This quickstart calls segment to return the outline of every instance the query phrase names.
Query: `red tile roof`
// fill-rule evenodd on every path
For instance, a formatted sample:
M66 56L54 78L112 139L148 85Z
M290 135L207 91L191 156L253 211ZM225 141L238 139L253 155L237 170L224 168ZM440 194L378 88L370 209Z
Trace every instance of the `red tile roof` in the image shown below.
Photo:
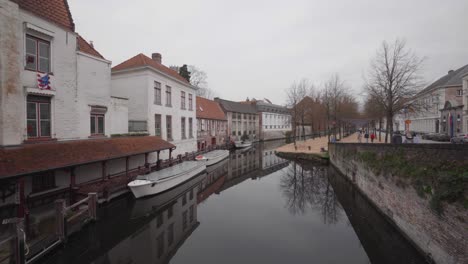
M197 118L210 119L223 120L227 120L224 112L220 106L219 103L205 98L199 97L197 95L196 100L196 116Z
M152 68L158 71L168 75L178 80L187 84L189 84L189 82L175 71L157 62L152 59L141 53L113 67L112 70L113 72L122 70L134 68L147 66Z
M83 52L96 57L103 59L105 59L100 53L83 38L79 35L78 34L77 41L77 46L79 51Z
M82 165L105 160L140 154L173 148L176 146L158 137L152 136L142 136L140 137L130 137L82 140L32 144L27 144L16 147L0 148L0 178L16 176L54 169L64 168L72 166Z
M67 0L17 0L13 2L18 3L19 7L32 13L40 17L50 21L54 23L71 31L75 31L75 26L73 20L69 7Z

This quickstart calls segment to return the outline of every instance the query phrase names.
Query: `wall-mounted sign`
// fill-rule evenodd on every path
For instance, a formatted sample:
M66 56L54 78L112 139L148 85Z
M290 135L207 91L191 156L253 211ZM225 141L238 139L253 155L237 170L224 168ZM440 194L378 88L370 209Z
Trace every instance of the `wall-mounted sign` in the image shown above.
M38 88L42 90L51 90L50 81L50 77L48 73L43 74L37 73Z

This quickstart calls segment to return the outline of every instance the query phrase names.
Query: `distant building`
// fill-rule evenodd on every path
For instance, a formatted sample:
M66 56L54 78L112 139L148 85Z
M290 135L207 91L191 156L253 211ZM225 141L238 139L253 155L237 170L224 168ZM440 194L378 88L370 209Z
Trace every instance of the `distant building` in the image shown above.
M463 123L464 133L467 134L468 134L468 73L466 73L463 78L463 88L462 92L463 96L462 98L463 106L463 113L462 111L463 117Z
M256 109L253 105L230 101L218 98L215 98L215 101L219 103L226 115L228 124L228 134L230 135L230 139L235 141L240 140L244 134L250 140L254 141L258 141L258 132L259 120Z
M175 155L197 150L195 134L196 110L195 88L184 78L175 71L167 67L162 64L161 54L157 53L153 53L151 59L143 54L139 54L127 60L112 68L112 95L119 97L124 97L129 98L129 131L146 131L151 135L158 136L176 145ZM169 153L166 151L161 153L162 157L167 158ZM149 159L153 162L156 158L153 154Z
M218 103L214 101L204 98L196 96L196 102L197 132L197 148L201 150L213 145L220 145L225 144L228 140L228 135L227 131L228 129L226 116Z
M414 107L408 107L395 117L395 130L405 130L405 120L410 120L410 130L418 132L427 133L433 132L438 133L442 133L453 136L463 131L462 114L463 116L463 84L462 79L468 72L468 64L456 70L450 70L447 74L436 81L417 94L413 103Z
M283 106L276 105L267 100L257 100L253 99L242 102L244 104L250 104L254 106L257 112L259 119L259 140L264 140L279 139L286 138L286 133L292 130L291 121L291 117L290 110Z

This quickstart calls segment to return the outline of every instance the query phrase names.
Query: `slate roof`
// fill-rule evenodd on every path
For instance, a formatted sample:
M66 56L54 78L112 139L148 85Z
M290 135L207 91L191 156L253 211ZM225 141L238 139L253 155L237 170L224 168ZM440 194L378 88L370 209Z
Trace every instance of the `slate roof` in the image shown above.
M213 101L205 98L199 97L197 95L196 100L196 117L198 118L209 119L222 120L226 120L226 117L224 112L218 102Z
M112 68L112 72L128 69L143 67L147 66L152 68L157 71L161 72L170 76L180 81L189 85L191 84L185 79L181 76L175 71L164 65L157 62L152 59L141 53L117 65Z
M69 7L67 0L17 0L15 1L19 6L20 8L28 11L40 17L50 21L73 32L75 31L75 26Z
M55 169L87 164L112 159L169 149L174 148L174 145L156 136L146 136L136 137L130 137L97 139L80 140L46 143L26 144L16 147L10 147L0 148L0 178L12 177Z
M77 46L79 51L83 52L96 57L103 59L106 59L92 46L80 35L78 35L77 40Z
M466 65L445 75L431 84L420 92L419 94L424 94L432 91L436 89L436 88L443 87L451 86L462 85L462 80L465 75L468 74L468 65Z
M225 112L235 112L239 113L256 114L256 107L250 104L245 104L237 102L230 101L222 99L216 98L215 101L217 101L221 106Z

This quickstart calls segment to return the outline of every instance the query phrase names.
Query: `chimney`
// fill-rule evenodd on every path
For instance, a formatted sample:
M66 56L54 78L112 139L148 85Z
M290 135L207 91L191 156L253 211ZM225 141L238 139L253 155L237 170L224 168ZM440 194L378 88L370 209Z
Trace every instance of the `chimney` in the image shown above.
M449 69L448 74L452 74L454 71L455 70L450 70Z
M162 63L162 55L159 53L152 53L152 59L156 62L160 64Z
M90 46L93 48L94 48L94 46L93 41L89 41Z

